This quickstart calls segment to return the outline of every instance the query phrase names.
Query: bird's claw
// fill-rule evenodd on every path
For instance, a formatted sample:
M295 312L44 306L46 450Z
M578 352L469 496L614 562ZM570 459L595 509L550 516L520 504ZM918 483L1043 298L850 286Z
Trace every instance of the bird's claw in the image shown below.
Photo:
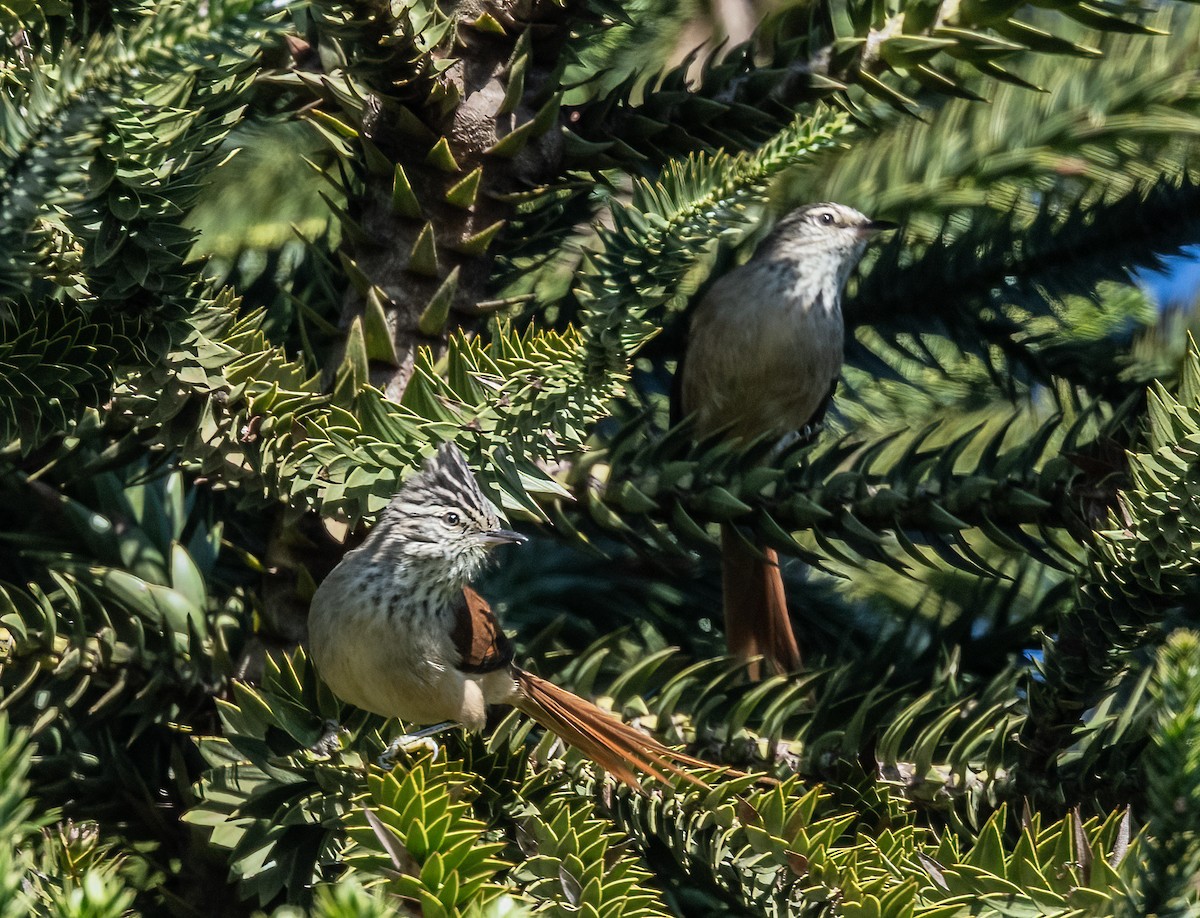
M404 734L393 740L377 759L379 766L389 770L394 767L397 757L401 750L406 751L419 748L429 749L432 761L436 761L440 753L440 746L432 737L409 734Z
M387 769L391 769L399 752L416 747L423 747L431 751L432 761L436 761L441 749L432 737L456 725L452 722L443 722L433 726L424 728L415 732L403 734L395 738L387 747L377 760L380 766Z
M803 428L785 434L776 444L772 451L772 456L776 457L781 456L793 450L807 447L817 440L824 428L824 421L806 424Z
M824 429L825 425L823 421L819 421L807 424L796 433L796 439L798 443L807 446L816 440Z
M323 732L314 744L309 747L314 754L327 757L344 747L341 736L345 731L340 723L332 719L324 721Z

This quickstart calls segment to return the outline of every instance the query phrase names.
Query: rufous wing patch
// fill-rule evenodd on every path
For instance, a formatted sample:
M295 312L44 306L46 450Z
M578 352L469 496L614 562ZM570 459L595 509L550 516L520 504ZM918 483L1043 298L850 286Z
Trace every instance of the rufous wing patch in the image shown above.
M463 594L463 602L455 610L455 625L450 637L460 654L459 670L469 673L484 673L494 671L510 664L514 654L513 648L486 600L470 587L465 587Z

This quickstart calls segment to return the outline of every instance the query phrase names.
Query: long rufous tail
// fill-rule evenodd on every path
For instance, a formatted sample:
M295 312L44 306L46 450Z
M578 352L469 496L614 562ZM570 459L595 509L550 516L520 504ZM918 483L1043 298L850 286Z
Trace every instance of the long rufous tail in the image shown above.
M586 755L604 770L634 789L641 790L638 771L668 784L675 776L703 789L709 786L684 770L683 766L716 770L716 765L672 750L646 734L626 724L587 701L522 669L514 669L519 694L513 704L543 727ZM737 776L742 773L726 770L725 775Z
M753 549L744 542L730 524L723 524L721 531L723 602L727 646L731 654L742 661L760 655L777 672L792 672L800 668L801 656L788 613L787 602L776 552L772 548ZM748 667L749 677L757 681L762 673L758 661Z

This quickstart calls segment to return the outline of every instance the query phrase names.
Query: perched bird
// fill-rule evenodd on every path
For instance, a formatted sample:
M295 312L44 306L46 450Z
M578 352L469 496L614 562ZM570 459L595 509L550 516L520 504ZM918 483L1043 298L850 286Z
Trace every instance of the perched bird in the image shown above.
M718 434L745 442L767 435L783 439L820 426L835 389L843 358L842 288L871 237L895 224L870 219L852 208L834 202L804 206L788 214L772 230L750 260L715 282L694 312L684 357L677 374L677 415L693 415L698 438ZM785 672L799 668L801 657L789 616L777 555L769 546L752 547L728 524L722 527L721 544L725 627L729 651L742 660L761 654L775 670ZM760 672L755 664L750 673L756 679Z
M681 766L713 768L710 764L677 752L569 692L514 665L513 648L485 600L468 586L497 544L526 542L521 534L502 528L494 505L484 496L459 449L446 443L421 471L406 480L361 546L347 553L315 592L309 613L310 651L319 674L338 697L361 708L415 725L436 724L433 728L401 737L389 747L389 753L407 742L459 723L474 732L484 729L488 704L512 704L626 784L638 788L637 770L665 782L674 775L699 784Z

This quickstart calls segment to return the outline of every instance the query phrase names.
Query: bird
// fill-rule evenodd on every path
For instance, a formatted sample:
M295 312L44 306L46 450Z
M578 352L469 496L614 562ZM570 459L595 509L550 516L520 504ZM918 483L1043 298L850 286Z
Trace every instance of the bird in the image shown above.
M339 699L363 709L414 725L435 725L397 738L380 759L386 765L401 747L459 724L475 732L485 729L488 705L509 703L594 761L602 769L632 788L641 789L638 772L668 784L673 777L707 788L684 768L716 769L715 765L673 750L585 700L514 664L514 648L485 599L469 585L487 562L495 545L525 543L527 537L502 527L497 510L481 490L460 449L448 442L419 471L405 480L359 548L349 551L314 592L309 615L309 649L318 674Z
M813 436L820 428L836 388L843 359L844 326L841 308L843 286L873 236L897 225L869 218L850 206L827 202L803 206L782 217L748 261L718 279L694 309L683 357L676 371L675 419L691 416L697 439L718 435L745 444L763 437L774 437L782 447L800 436ZM742 537L732 523L721 526L722 590L727 647L733 657L748 662L749 677L760 678L759 656L777 672L790 672L801 668L801 655L788 613L786 596L775 550Z

